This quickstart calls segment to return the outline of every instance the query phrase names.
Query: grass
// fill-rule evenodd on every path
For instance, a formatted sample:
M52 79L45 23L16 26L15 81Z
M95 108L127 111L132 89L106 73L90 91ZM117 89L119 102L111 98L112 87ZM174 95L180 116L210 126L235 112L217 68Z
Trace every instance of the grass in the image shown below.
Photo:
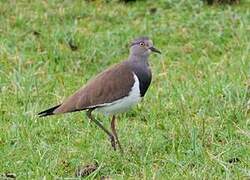
M247 103L250 97L250 4L247 0L233 6L206 6L199 0L178 1L174 0L160 1L139 1L135 3L125 4L114 1L106 3L99 1L93 2L61 0L49 1L13 1L1 0L0 5L0 161L0 174L15 173L18 179L63 178L74 177L75 169L80 165L97 162L100 168L88 177L90 179L104 177L116 179L245 179L250 178L250 118ZM125 151L124 156L113 151L105 134L99 129L91 124L84 113L76 113L39 119L36 113L62 101L96 74L112 64L117 63L128 56L128 44L133 38L146 34L153 39L156 47L164 53L160 56L152 55L150 61L153 74L153 81L143 101L129 112L119 116L118 127L119 136ZM95 114L105 125L109 127L109 117ZM69 40L75 47L73 52L69 46Z

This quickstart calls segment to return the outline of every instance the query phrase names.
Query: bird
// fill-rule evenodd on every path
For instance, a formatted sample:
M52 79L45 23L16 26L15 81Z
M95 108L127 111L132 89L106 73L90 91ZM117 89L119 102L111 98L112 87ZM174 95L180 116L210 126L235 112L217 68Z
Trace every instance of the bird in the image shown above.
M128 111L133 106L137 104L145 95L151 83L152 77L151 69L149 63L149 57L152 52L162 54L159 50L154 47L152 40L145 36L141 37L135 38L130 45L129 55L127 59L119 63L114 65L100 73L89 81L77 91L67 98L60 104L38 113L39 117L43 117L53 115L81 111L86 111L87 116L91 122L93 122L107 134L111 142L111 146L115 151L117 148L117 144L120 151L123 151L122 147L119 141L116 129L116 114ZM94 110L109 115L111 118L111 132L103 126L103 124L94 117L92 113Z

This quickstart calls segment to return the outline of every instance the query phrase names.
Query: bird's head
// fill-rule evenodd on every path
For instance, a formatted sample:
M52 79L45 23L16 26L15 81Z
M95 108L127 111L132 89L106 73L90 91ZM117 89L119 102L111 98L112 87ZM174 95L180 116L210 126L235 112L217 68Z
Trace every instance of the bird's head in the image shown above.
M158 53L160 54L161 52L153 46L153 44L152 40L151 40L147 37L141 37L136 39L131 43L130 48L130 53L131 55L142 56L150 56L148 55L152 52Z

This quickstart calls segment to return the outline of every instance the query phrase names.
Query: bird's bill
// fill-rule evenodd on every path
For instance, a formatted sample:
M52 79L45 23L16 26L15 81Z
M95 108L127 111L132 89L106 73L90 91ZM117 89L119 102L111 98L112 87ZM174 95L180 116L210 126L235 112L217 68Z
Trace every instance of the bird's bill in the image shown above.
M160 51L154 47L150 47L149 49L153 52L155 52L161 54L161 51Z

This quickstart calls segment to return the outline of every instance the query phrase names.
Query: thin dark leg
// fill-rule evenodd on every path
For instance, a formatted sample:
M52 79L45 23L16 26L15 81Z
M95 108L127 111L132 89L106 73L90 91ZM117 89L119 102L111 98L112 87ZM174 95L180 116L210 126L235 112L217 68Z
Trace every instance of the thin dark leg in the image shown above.
M111 124L111 128L112 132L116 139L116 141L121 152L123 152L123 150L119 141L116 130L115 125L115 115L113 115L112 118Z
M92 121L106 133L109 137L111 141L111 144L114 149L115 150L116 150L116 146L115 139L114 135L105 128L100 122L95 119L94 118L91 113L92 111L93 110L88 110L87 113L88 118Z

